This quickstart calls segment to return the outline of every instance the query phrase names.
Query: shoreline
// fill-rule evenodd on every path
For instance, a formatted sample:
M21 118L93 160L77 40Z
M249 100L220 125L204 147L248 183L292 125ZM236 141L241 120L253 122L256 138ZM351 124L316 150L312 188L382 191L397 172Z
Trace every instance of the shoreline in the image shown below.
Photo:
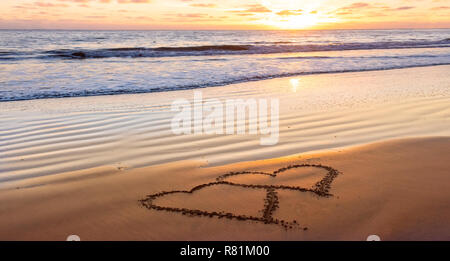
M450 109L447 105L450 101L450 88L447 88L450 77L446 73L450 66L437 66L396 70L293 77L230 85L222 88L202 88L203 98L234 99L256 99L279 98L280 106L279 144L272 146L260 146L260 135L231 136L227 135L174 135L171 130L170 122L176 113L170 112L170 104L177 98L192 99L193 91L178 91L162 93L89 97L25 101L21 102L0 103L0 173L0 183L26 178L36 177L109 165L119 168L135 168L184 160L202 161L211 166L216 166L241 161L250 161L284 156L299 153L338 149L390 139L413 137L450 136Z
M189 90L192 91L220 87L225 87L230 85L243 84L254 82L266 81L276 79L293 78L298 77L319 75L336 74L356 73L365 72L373 72L384 71L399 70L415 68L421 68L445 66L450 66L450 63L437 63L439 64L418 65L414 65L401 67L385 68L372 69L350 70L337 71L321 72L316 72L296 73L281 75L265 76L261 78L257 77L253 79L248 79L240 81L239 80L231 82L220 83L216 85L200 86L184 88L180 89L169 89L150 91L134 92L116 93L94 94L90 95L60 96L51 97L35 98L26 99L10 100L0 100L0 103L23 102L37 101L42 100L65 99L79 98L98 97L108 97L120 95L131 95L150 94L159 93L176 92Z

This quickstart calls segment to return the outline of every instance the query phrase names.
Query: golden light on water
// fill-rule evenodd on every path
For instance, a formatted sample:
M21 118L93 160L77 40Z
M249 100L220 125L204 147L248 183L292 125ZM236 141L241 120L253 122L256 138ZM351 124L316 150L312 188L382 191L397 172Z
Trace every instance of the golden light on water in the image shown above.
M292 92L297 92L297 89L299 85L299 79L293 78L294 79L290 79L290 83L292 88Z

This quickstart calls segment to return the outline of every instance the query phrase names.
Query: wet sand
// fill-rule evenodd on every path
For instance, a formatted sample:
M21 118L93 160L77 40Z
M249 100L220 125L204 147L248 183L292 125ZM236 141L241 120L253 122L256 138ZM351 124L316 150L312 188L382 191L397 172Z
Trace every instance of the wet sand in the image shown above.
M107 166L86 170L24 180L0 191L0 240L64 240L69 235L76 234L83 240L365 240L368 235L377 234L384 240L450 240L450 160L450 138L444 137L411 139L393 140L327 152L298 154L292 156L259 161L244 162L208 168L203 162L186 161L129 170L119 169L115 166Z
M104 166L114 166L128 169L186 160L202 161L215 166L245 161L250 161L280 157L298 153L333 150L390 139L413 137L450 136L450 66L426 67L382 71L313 75L282 78L201 89L204 99L217 98L223 101L227 99L265 99L278 98L280 103L279 142L274 146L260 146L261 135L173 135L171 128L171 120L176 114L170 110L172 101L179 98L193 99L193 90L143 94L38 100L0 103L0 189L6 182Z

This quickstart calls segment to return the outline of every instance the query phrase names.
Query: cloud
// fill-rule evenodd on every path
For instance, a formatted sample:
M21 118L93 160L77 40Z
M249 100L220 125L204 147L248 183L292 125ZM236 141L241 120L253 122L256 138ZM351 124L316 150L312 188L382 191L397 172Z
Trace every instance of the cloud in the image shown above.
M272 12L271 10L264 6L259 4L255 4L253 5L248 5L246 10L244 10L244 12L253 13L265 13Z
M275 13L278 15L282 16L286 16L301 15L303 11L304 10L298 9L300 10L285 10Z
M381 7L382 11L388 12L401 11L408 10L416 8L415 6L407 6L393 7L383 6L385 7Z
M17 6L13 6L13 8L18 9L39 9L35 6L31 6L19 5L15 5Z
M65 2L80 3L87 3L93 1L91 0L57 0L61 2ZM99 1L102 2L101 0Z
M36 2L33 4L39 7L66 7L69 5L63 4L56 4L50 3L40 2Z
M342 16L347 15L351 15L355 12L360 10L357 9L360 9L371 8L371 7L368 3L358 2L342 7L341 7L332 12L330 12L330 14L334 13L335 15Z
M84 4L93 2L108 3L116 2L121 4L134 3L149 3L152 1L150 0L111 0L59 0L57 1L63 2L80 3Z
M149 0L119 0L116 2L121 3L148 3L151 1Z
M408 10L411 9L416 8L412 6L403 6L401 7L400 7L392 9L394 11Z
M450 7L448 6L440 6L438 7L434 7L430 9L432 10L446 10L450 9Z
M132 20L148 21L154 21L154 19L150 17L144 16L128 16L125 18Z
M354 14L352 12L348 11L346 12L338 12L334 14L341 16Z
M242 10L229 10L226 12L234 13L239 16L249 16L254 15L258 13L271 13L272 11L264 6L259 4L253 4L251 5L245 5L246 9Z
M99 19L106 18L106 16L102 15L91 15L87 16L83 16L86 18L91 19Z
M365 8L371 6L367 3L360 2L356 3L353 3L353 4L340 8L343 9L349 10Z
M409 10L415 8L414 6L402 6L394 8L393 7L385 6L381 6L378 4L371 5L367 3L359 2L357 3L353 3L353 4L342 7L334 11L334 14L340 16L357 15L361 15L362 12L364 12L364 15L368 15L373 17L376 16L387 16L381 12L387 12L400 11Z
M190 6L194 7L198 7L213 8L218 6L215 4L210 3L212 4L205 4L199 3L197 4L190 4Z
M182 13L178 14L177 13L177 17L188 18L203 18L207 16L207 14L199 13L182 14L180 14Z

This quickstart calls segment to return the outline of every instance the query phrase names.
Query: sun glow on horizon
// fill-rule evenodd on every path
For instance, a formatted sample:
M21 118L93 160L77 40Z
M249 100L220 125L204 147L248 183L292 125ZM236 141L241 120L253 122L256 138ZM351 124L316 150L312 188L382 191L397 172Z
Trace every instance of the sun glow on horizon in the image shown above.
M284 17L274 16L272 15L265 19L261 21L261 23L270 26L275 27L279 29L307 29L318 25L324 23L331 23L339 20L336 18L326 18L322 17L316 13L309 14L291 15Z
M281 29L285 30L294 29L366 29L401 28L450 28L450 20L448 14L450 5L443 0L423 0L419 2L408 3L404 0L381 0L377 1L345 0L234 0L220 2L209 0L54 0L2 0L0 4L0 28L8 29L178 29L198 30L203 29Z
M338 18L330 18L323 15L318 11L324 3L325 0L305 1L281 0L262 0L261 5L273 11L267 14L261 21L256 21L262 24L280 29L307 29L319 25L319 24L336 22Z

